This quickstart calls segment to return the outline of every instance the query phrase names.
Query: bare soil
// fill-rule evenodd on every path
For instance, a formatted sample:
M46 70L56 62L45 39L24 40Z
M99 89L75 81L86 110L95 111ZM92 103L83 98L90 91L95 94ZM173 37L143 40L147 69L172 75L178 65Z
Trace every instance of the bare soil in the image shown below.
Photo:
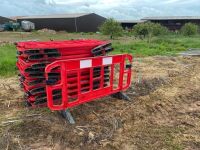
M32 109L24 107L23 102L23 94L18 85L17 77L8 78L4 79L0 79L0 129L0 149L16 150L19 149L63 150L106 149L116 150L120 149L127 150L135 150L158 149L169 150L171 149L200 150L200 57L156 57L151 57L136 59L133 65L133 82L131 88L126 92L131 99L131 102L124 101L109 97L104 98L73 108L71 111L76 121L76 125L71 125L66 121L56 112L52 112L47 108Z

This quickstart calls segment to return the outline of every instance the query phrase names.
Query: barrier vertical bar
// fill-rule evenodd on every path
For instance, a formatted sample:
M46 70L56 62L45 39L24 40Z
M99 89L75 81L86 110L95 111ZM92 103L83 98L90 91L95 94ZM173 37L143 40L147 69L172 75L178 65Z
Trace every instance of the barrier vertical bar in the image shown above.
M91 67L90 70L90 79L89 77L90 83L90 91L94 90L93 89L93 67Z
M67 81L67 77L66 68L66 64L63 62L62 61L61 68L61 76L62 90L61 88L62 92L62 105L64 105L66 107L68 103L68 99L67 94L68 96L67 89L67 83L66 85Z
M113 92L113 85L114 71L114 64L111 64L110 68L111 67L110 80L110 85Z
M100 84L100 88L103 88L104 86L104 66L101 66L101 70L100 74L101 78Z
M77 70L77 85L78 83L77 90L78 90L77 93L77 99L79 99L81 92L81 75L80 70Z
M122 89L123 85L123 81L124 71L124 64L125 58L126 57L122 56L122 61L120 63L120 70L119 83L118 85L119 89Z

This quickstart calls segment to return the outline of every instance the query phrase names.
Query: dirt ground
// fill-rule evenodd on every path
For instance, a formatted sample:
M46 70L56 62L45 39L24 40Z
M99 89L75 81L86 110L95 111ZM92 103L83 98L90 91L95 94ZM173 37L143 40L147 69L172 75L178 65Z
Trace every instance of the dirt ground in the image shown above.
M181 149L190 150L200 150L200 57L164 57L158 57L136 58L133 66L133 82L131 88L126 93L131 97L131 102L120 100L114 98L108 97L82 105L71 110L72 114L76 121L76 125L71 125L66 121L56 112L51 112L48 108L32 109L25 108L23 104L23 95L18 85L17 77L8 78L4 79L0 79L0 142L0 149L15 150L20 149L63 150L69 150L73 149L78 150L98 149L125 150L143 150L148 149L159 150L177 150Z

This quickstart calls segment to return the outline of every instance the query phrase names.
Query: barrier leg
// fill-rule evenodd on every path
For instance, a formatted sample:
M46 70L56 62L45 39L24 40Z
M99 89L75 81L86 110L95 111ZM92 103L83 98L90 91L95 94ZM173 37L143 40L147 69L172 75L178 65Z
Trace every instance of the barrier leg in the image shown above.
M67 110L61 110L60 112L63 117L68 120L70 124L75 124L75 123L74 119L69 110L70 109L65 109Z
M118 92L116 93L111 95L111 97L120 99L128 101L131 101L129 96L122 92Z
M31 107L32 106L31 103L26 100L25 101L24 103L25 107Z

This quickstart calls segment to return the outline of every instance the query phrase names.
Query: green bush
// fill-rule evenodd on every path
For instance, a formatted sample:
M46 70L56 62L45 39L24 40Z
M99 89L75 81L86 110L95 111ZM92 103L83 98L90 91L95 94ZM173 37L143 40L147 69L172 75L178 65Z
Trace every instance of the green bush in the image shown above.
M156 36L163 35L168 33L168 29L167 28L163 26L158 23L154 23L153 26L153 35Z
M142 37L142 36L146 37L148 34L150 29L148 27L146 23L140 23L142 24L138 24L133 27L133 31L136 36L138 36Z
M133 30L135 35L144 36L144 37L149 36L156 36L164 34L166 34L168 30L167 29L167 28L157 23L145 22L147 23L141 23L134 26Z
M168 32L168 29L165 27L157 23L147 22L143 23L141 23L134 26L133 31L135 35L141 37L139 38L143 38L147 37L148 38L148 42L150 42L153 36L157 36L165 34Z
M198 26L196 24L190 23L186 23L181 29L181 33L186 36L190 36L195 35L198 33Z
M123 29L120 24L121 23L119 23L113 19L111 18L109 19L108 19L101 25L99 29L100 29L100 33L101 32L105 35L110 35L111 40L113 37L121 36L123 31Z

